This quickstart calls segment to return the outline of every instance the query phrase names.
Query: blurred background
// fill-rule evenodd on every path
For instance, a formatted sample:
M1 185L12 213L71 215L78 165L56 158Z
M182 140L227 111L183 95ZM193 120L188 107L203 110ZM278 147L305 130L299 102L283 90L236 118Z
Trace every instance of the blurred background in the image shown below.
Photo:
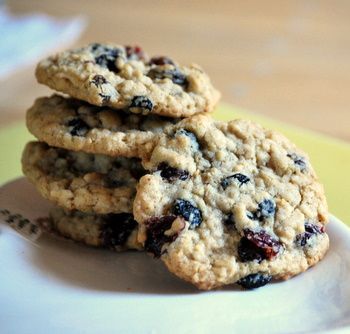
M222 101L291 124L318 131L350 142L350 115L348 110L350 105L350 0L288 1L274 0L206 1L163 1L61 0L57 1L27 0L13 0L0 3L0 127L24 118L25 110L32 104L35 97L51 93L46 87L36 84L33 73L35 62L46 54L51 53L71 45L81 45L94 41L109 41L121 44L141 45L150 55L168 55L184 64L194 62L199 64L209 73L214 83L223 93Z

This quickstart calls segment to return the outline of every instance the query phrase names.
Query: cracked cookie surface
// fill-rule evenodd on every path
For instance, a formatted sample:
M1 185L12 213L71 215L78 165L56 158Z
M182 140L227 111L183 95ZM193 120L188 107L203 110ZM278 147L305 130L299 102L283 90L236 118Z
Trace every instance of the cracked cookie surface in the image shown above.
M122 251L131 249L138 250L142 250L142 246L137 240L137 235L138 225L131 213L108 214L102 215L91 213L85 213L78 211L70 211L55 207L50 210L50 217L46 227L49 232L53 232L63 236L71 240L85 244L90 246L106 248L118 251Z
M22 157L22 168L24 173L35 186L41 195L59 206L69 210L78 210L86 212L93 212L103 214L110 213L131 212L137 184L139 177L145 172L137 159L114 158L103 155L95 155L82 152L74 152L52 147L40 142L31 142L26 145Z
M330 245L324 226L329 220L323 188L318 181L306 154L298 149L285 137L273 131L267 130L252 122L244 120L236 120L221 123L203 115L194 116L166 129L148 160L143 162L145 168L153 172L140 178L134 203L134 217L140 223L139 238L146 250L161 258L171 272L201 289L210 289L228 284L237 283L246 288L254 288L264 285L272 279L286 279L304 271L322 259Z
M219 92L213 87L208 76L198 65L180 66L174 61L167 57L156 57L149 59L145 53L138 47L126 47L118 45L93 43L84 47L68 50L42 60L37 66L36 75L38 82L76 98L97 106L108 106L115 109L128 109L131 113L152 114L174 117L186 117L201 112L209 112L213 110L220 96Z
M50 145L76 151L83 151L88 153L103 154L112 156L139 157L147 156L154 146L155 139L165 126L176 123L179 120L152 115L145 116L116 111L106 107L97 107L78 100L57 95L53 95L49 97L38 98L32 107L27 111L26 120L28 129L34 136Z

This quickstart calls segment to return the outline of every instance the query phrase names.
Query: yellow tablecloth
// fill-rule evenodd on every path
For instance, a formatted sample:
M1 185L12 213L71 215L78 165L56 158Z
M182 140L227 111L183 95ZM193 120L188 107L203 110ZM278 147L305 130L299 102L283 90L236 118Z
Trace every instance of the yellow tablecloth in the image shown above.
M221 104L213 116L218 119L225 120L237 118L244 118L253 120L258 122L266 127L276 129L285 135L309 154L312 164L325 188L329 206L331 212L350 226L350 202L349 198L350 190L350 145L344 142L300 128L284 124L240 109L229 105ZM32 138L26 129L23 121L23 123L10 126L0 130L0 183L3 183L21 175L20 158L22 149L25 143Z

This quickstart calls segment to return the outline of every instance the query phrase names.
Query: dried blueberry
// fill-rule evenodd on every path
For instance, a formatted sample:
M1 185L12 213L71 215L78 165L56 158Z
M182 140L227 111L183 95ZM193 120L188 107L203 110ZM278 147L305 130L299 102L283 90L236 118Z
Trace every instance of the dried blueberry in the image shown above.
M137 222L133 219L133 215L128 213L121 213L119 214L109 214L104 216L103 221L103 225L101 229L100 235L100 239L101 239L104 246L108 248L114 248L117 246L123 246L129 237L131 233L137 226Z
M151 112L153 108L153 104L151 100L148 97L144 96L134 96L129 107L129 109L131 112L138 113L147 114Z
M314 235L319 234L321 234L325 232L325 230L324 226L320 226L306 222L304 225L305 227L305 232L297 235L296 238L296 243L301 246L305 246L308 242L310 238Z
M167 78L171 80L174 84L177 84L181 86L186 89L188 85L188 81L186 76L178 69L176 68L174 69L164 70L160 68L153 68L148 72L147 76L148 76L154 80L157 79L163 79Z
M274 201L273 201L269 199L265 199L260 203L258 205L258 209L254 212L247 211L247 217L252 220L255 220L262 221L267 218L273 217L275 212L276 205L275 205Z
M313 234L308 232L305 232L297 235L295 240L296 240L297 245L302 246L302 247L306 245L311 237L313 236Z
M189 222L190 225L189 228L193 229L199 226L202 222L202 215L200 210L189 202L189 201L182 199L177 199L173 207L173 213L178 216L182 216L185 220Z
M247 211L246 215L249 219L254 220L258 220L257 215L256 217L256 213L253 213L249 211Z
M110 71L117 72L119 71L115 63L117 58L122 55L122 50L118 48L109 48L105 47L103 50L103 53L102 53L95 58L96 65L97 64L110 70Z
M278 254L280 250L281 246L280 242L271 236L263 230L256 232L249 229L243 229L244 237L240 241L238 248L238 253L241 261L244 262L255 260L260 262L264 259L270 260Z
M232 228L236 229L235 228L235 224L234 215L231 213L229 214L225 217L224 222L223 220L225 226Z
M200 148L200 146L196 136L195 135L195 134L185 129L180 129L176 131L174 136L186 136L190 138L191 142L191 149L194 151L198 151Z
M253 289L261 287L265 285L271 281L272 280L272 276L267 274L263 274L257 273L255 274L251 274L237 281L237 284L241 285L243 288L248 289Z
M100 87L102 85L107 83L107 81L105 77L101 75L95 75L90 82L90 84L94 84L96 87Z
M167 179L170 181L174 181L177 179L182 180L186 180L189 176L189 172L185 170L181 169L174 168L168 165L167 163L163 162L158 166L158 170L161 170L161 174L160 174L162 178Z
M162 248L165 243L173 242L177 238L178 234L169 235L165 235L164 232L170 229L174 221L177 217L174 215L170 215L166 216L158 217L153 217L146 221L145 224L147 229L146 232L146 239L144 247L146 251L152 253L156 257L160 257L162 254Z
M149 60L149 64L154 65L158 65L158 66L170 64L168 65L174 65L174 62L169 58L165 56L161 56L159 57L152 57L150 61Z
M102 104L107 104L110 100L111 96L110 98L110 95L106 95L106 94L99 93L98 95L102 98Z
M186 76L181 72L177 69L170 71L165 71L165 77L167 77L173 81L173 83L177 84L185 88L187 88L188 84L188 81Z
M130 60L144 60L146 56L142 48L138 46L125 46L125 49L127 57Z
M250 178L240 173L236 173L234 174L229 176L222 179L220 183L224 190L232 183L232 180L237 180L239 183L240 188L243 184L244 184L248 183L250 180Z
M78 118L74 118L68 122L67 126L70 127L69 131L72 136L82 136L86 135L90 128L87 123L85 123L82 119Z
M286 155L294 161L294 162L300 169L302 171L306 170L307 168L306 162L304 157L301 157L294 153L290 154L288 154Z
M256 215L259 220L264 220L262 219L268 218L274 215L275 211L275 202L269 199L265 199L260 203L258 205L258 209L256 213Z
M97 50L98 48L102 47L101 44L97 43L94 43L90 44L91 51L93 51L93 52Z

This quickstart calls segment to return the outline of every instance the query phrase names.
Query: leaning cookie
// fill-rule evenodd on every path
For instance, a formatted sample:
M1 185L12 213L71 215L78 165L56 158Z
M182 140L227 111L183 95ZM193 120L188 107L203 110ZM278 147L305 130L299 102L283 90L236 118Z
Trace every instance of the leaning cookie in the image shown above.
M114 156L133 157L144 157L152 150L157 134L159 134L165 126L176 123L179 120L152 115L147 116L131 114L126 113L121 110L117 112L109 108L97 107L75 99L67 98L58 95L54 95L50 97L44 97L37 99L32 107L27 111L26 120L28 129L34 136L50 145L76 151L83 151L88 153L103 154Z
M319 183L306 155L287 139L276 132L264 129L251 121L237 120L226 122L217 122L205 116L194 116L166 130L166 134L160 139L149 160L144 162L145 168L154 172L140 178L134 203L134 217L140 223L139 238L147 251L162 259L171 272L201 289L210 289L237 282L246 288L256 288L269 282L272 278L286 279L302 272L322 259L330 245L324 226L328 221L327 205L322 187Z
M49 232L58 234L74 241L86 244L90 246L106 248L113 250L120 251L131 249L142 250L142 246L137 240L137 235L138 225L131 213L123 213L102 215L85 213L77 211L68 211L57 207L51 209L49 220L45 222L45 227Z
M40 142L30 142L25 147L22 158L22 164L23 172L36 187L42 196L62 207L69 210L79 210L85 212L93 212L101 214L127 212L131 212L137 184L139 178L144 172L139 162L135 159L119 158L113 158L102 155L94 155L81 152L74 152L52 147Z
M99 44L95 43L84 47L65 51L45 59L38 64L36 71L36 76L38 81L56 90L98 106L107 106L117 109L128 109L131 113L154 114L173 117L186 117L201 112L209 112L213 110L220 96L218 92L212 85L209 78L198 65L192 65L188 67L179 65L169 58L165 57L156 57L149 60L139 47L127 47L111 44Z

